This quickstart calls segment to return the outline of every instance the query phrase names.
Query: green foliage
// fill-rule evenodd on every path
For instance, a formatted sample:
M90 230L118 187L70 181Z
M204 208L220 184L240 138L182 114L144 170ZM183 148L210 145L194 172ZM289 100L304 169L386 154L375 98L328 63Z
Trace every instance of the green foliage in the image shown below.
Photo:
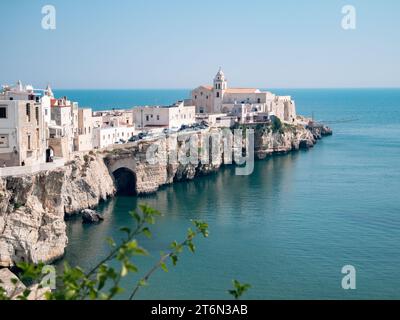
M2 282L0 279L0 301L3 300L8 300L9 298L6 293L4 289L1 286Z
M24 204L17 202L15 203L14 204L14 211L19 209L24 206Z
M281 120L277 117L272 117L272 130L275 134L275 132L279 132L282 133L282 124Z
M95 300L100 299L107 300L115 298L117 295L123 293L124 289L120 285L121 279L132 274L136 274L140 271L133 261L136 257L149 255L147 251L141 247L136 239L139 235L143 235L147 237L151 237L149 226L155 223L156 219L161 213L146 205L139 205L140 212L133 211L129 213L135 221L135 228L132 229L127 227L119 229L125 235L118 245L111 237L107 239L110 249L110 253L90 270L86 272L79 267L72 267L67 263L64 264L64 269L62 273L57 279L59 285L57 289L47 293L45 298L49 300L81 300L88 299ZM129 298L134 299L137 293L143 286L147 285L149 279L156 270L161 269L168 272L167 263L169 260L173 265L177 264L179 255L186 249L193 253L195 252L194 238L199 235L206 237L208 236L208 226L205 222L193 220L193 229L189 228L185 239L179 243L175 241L171 244L169 252L161 255L158 261L144 276L140 277L136 284L132 289ZM21 279L32 281L38 283L42 275L43 264L35 265L27 263L18 264L22 274ZM26 299L30 292L29 290L25 290L17 299ZM0 299L7 299L5 292L0 285ZM118 262L118 268L111 267L110 262Z
M251 287L249 284L243 284L236 280L233 280L233 284L234 288L232 290L228 290L229 294L230 294L236 299L240 299L243 294Z

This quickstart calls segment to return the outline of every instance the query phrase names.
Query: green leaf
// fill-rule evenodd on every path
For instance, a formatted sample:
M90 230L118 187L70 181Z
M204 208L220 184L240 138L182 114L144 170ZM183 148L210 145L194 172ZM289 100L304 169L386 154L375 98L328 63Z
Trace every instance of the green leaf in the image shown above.
M150 232L149 228L146 227L142 229L142 233L148 238L151 238L152 237L152 233Z
M168 269L165 263L163 261L160 265L162 269L164 272L168 272Z
M127 227L123 227L119 229L121 230L119 231L127 233L129 235L131 233L131 229Z
M191 242L189 242L188 245L189 250L193 253L195 253L195 247L193 243Z
M233 280L234 289L232 290L228 290L228 293L232 295L235 299L239 299L251 286L248 284L243 284L238 281L238 280Z
M121 270L121 277L125 277L128 273L128 271L127 267L123 264Z
M135 222L139 223L141 220L141 216L135 211L132 211L128 213L137 221Z
M145 279L141 279L138 284L139 286L144 287L142 286L147 286L147 283Z
M174 266L176 266L178 261L178 256L174 254L172 256L171 254L171 259Z

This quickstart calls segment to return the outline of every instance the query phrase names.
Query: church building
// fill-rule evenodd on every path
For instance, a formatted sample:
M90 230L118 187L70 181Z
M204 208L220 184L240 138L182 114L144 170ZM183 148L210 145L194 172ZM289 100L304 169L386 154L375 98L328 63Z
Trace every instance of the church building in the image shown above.
M290 122L294 122L296 118L296 114L295 103L290 96L279 96L267 91L263 91L255 88L230 88L222 70L220 69L214 78L213 85L202 85L193 90L191 94L192 103L196 108L196 113L206 113L211 114L215 113L230 114L239 109L247 110L254 113L255 112L265 113L278 117L283 121Z

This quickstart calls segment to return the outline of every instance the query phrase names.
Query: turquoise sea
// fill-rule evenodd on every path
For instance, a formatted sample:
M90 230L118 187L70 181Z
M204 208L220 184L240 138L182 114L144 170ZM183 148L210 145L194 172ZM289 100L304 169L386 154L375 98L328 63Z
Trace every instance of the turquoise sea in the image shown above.
M171 241L183 238L191 219L203 219L209 223L211 233L208 239L196 239L197 251L195 255L188 253L183 255L178 265L167 273L160 271L150 280L150 284L139 293L138 298L149 299L219 299L230 298L226 291L231 288L231 280L236 279L253 285L244 298L253 299L329 299L400 298L400 110L400 89L273 89L275 93L292 95L296 102L298 113L329 122L335 134L319 142L315 148L256 162L254 173L249 176L235 176L233 168L228 167L213 175L164 187L154 195L143 197L119 197L99 206L105 214L105 221L99 225L83 226L79 218L68 222L69 245L65 257L71 264L88 268L107 253L105 239L109 236L118 237L120 227L133 224L127 212L145 202L161 211L164 215L153 228L153 240L140 239L141 244L150 251L151 256L138 262L142 273L151 266ZM65 95L85 106L101 109L117 108L145 104L167 104L188 96L189 90L56 90L57 95ZM349 263L356 268L357 290L344 291L341 287L341 268ZM125 279L124 286L128 292L137 279Z

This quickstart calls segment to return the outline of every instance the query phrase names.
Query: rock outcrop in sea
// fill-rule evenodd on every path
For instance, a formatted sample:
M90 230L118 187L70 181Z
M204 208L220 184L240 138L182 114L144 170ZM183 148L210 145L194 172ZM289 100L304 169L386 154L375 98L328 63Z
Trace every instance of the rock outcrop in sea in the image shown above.
M97 206L99 202L115 195L117 191L129 191L133 194L142 194L155 192L160 186L181 180L190 179L217 171L224 163L222 143L210 147L219 149L219 156L211 158L209 163L174 163L159 161L155 163L148 163L146 156L152 144L150 141L142 141L133 144L121 145L112 150L99 151L77 156L63 167L57 169L24 176L12 176L0 178L0 267L10 267L20 261L33 262L51 262L63 256L67 241L65 217ZM329 128L321 126L284 125L276 131L267 126L255 126L255 158L263 159L275 153L284 153L294 150L312 147L322 136L332 134ZM177 158L187 152L182 141L176 141ZM212 129L212 134L217 137L222 135L223 129ZM158 142L165 152L169 152L164 139ZM164 158L163 152L159 152L155 157ZM208 133L200 132L199 138ZM199 149L209 147L201 145Z
M90 209L85 209L81 211L82 219L82 223L90 224L91 223L96 223L104 220L103 216L98 213L94 210Z

